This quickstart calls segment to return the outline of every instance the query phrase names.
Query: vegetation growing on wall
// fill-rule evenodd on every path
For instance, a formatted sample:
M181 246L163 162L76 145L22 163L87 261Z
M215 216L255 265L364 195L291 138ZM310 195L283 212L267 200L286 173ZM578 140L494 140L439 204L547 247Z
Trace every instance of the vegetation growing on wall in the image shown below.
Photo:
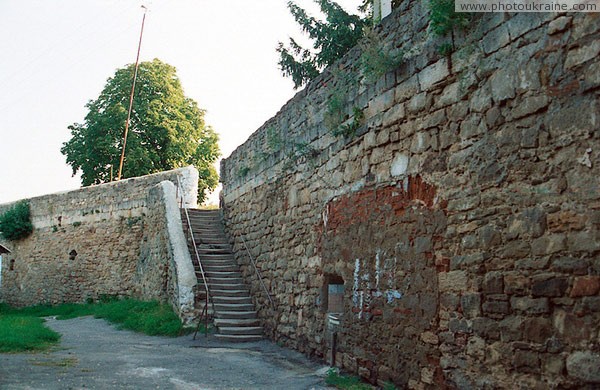
M401 63L403 59L403 52L391 53L385 50L381 39L372 29L368 29L365 34L364 38L358 43L362 51L359 62L364 83L370 84L374 83L382 76L388 72L398 67Z
M369 24L368 18L346 12L343 8L333 1L329 0L314 0L325 16L325 21L312 16L292 1L288 2L288 8L296 21L313 42L313 51L303 48L291 37L287 48L281 41L276 49L280 56L279 64L284 76L292 78L295 88L302 86L319 75L321 70L346 54L350 49L354 47L363 36L365 27Z
M455 27L460 28L466 28L470 19L470 14L466 13L459 13L455 12L455 0L429 0L429 10L430 28L433 33L439 36L443 36L452 31Z
M33 226L30 217L30 206L26 201L22 201L15 204L15 205L0 216L0 233L3 238L9 240L18 240L27 237L33 230Z

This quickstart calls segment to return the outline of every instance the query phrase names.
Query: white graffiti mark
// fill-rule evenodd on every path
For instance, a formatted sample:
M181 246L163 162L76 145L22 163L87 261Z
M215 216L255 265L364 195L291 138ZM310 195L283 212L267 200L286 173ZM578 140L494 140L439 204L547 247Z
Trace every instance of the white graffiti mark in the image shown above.
M380 263L381 258L380 260L381 251L379 249L376 253L376 274L375 272L376 278L376 289L380 288L379 287L381 270Z
M392 303L395 299L401 299L402 297L402 293L396 290L388 290L384 293L386 293L387 301L388 304Z
M373 299L380 298L385 298L385 304L393 304L395 300L402 299L403 295L400 291L395 288L398 281L395 279L397 262L397 258L385 258L383 250L376 250L375 259L374 288L372 288L373 284L372 275L368 267L369 262L366 260L356 259L353 277L354 281L353 288L353 303L355 310L359 319L362 319L370 309ZM384 260L382 268L382 258L386 259ZM387 287L382 289L383 286Z
M355 262L354 278L353 293L353 301L354 307L358 307L359 303L357 293L359 289L360 268L360 259L356 259Z

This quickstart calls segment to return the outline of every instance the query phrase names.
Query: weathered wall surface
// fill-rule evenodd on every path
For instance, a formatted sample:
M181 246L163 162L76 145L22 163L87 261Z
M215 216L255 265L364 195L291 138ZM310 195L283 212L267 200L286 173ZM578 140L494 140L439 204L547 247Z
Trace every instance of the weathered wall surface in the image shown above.
M178 296L178 270L170 243L172 238L168 228L167 208L178 208L178 203L191 204L197 201L197 171L191 167L172 171L29 199L34 230L31 236L22 240L4 243L13 252L3 258L0 300L18 306L43 303L80 302L104 295L131 296L170 301L178 311L181 306ZM165 188L165 181L176 184L178 176L182 188ZM0 206L0 212L12 206L8 204Z
M223 203L228 229L235 242L246 279L250 282L269 336L301 351L328 358L331 346L327 319L328 295L343 283L343 317L339 326L336 363L374 382L390 381L411 388L503 388L594 387L600 383L600 230L600 59L600 17L596 14L482 14L466 32L455 35L456 49L449 58L438 54L437 47L446 40L429 36L424 2L407 1L376 29L383 52L405 51L405 62L370 84L363 79L342 96L347 124L352 124L354 111L361 110L365 117L354 137L332 134L330 101L340 99L340 83L354 74L362 56L358 48L304 89L222 163ZM271 309L241 247L238 235L244 235L277 305Z

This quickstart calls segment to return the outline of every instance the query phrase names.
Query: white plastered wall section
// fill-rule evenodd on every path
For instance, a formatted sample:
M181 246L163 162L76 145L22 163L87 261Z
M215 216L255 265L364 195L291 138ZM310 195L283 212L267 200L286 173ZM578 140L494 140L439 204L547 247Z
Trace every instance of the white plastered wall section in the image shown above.
M176 192L177 205L181 204L183 208L197 208L199 171L193 166L189 166L177 170L178 182L178 189Z
M172 260L175 270L176 281L175 298L178 313L183 322L187 324L193 320L194 304L194 288L197 282L193 265L188 249L186 239L182 227L182 223L177 194L177 190L174 184L170 181L164 181L159 184L161 187L164 195L166 222L168 234L168 239L169 251L172 255ZM195 182L197 186L197 177Z

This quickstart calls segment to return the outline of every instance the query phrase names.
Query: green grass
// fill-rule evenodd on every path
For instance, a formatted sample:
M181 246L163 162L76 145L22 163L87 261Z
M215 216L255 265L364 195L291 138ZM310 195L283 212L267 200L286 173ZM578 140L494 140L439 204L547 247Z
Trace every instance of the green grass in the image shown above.
M101 318L115 324L120 328L131 330L149 335L178 336L189 330L183 328L180 320L170 306L156 302L144 302L132 299L114 300L104 298L102 302L83 304L63 304L55 306L45 305L39 305L22 308L14 308L4 304L0 304L0 352L11 352L43 350L56 343L60 339L60 335L44 326L42 317L53 316L60 320L92 315L96 318Z
M327 375L325 381L329 386L333 386L339 389L350 390L371 390L374 388L367 384L361 382L359 378L355 376L348 376L339 374L336 370L332 368L327 371Z
M44 320L40 318L15 315L0 315L0 352L38 351L46 349L59 341L61 335L44 326Z

